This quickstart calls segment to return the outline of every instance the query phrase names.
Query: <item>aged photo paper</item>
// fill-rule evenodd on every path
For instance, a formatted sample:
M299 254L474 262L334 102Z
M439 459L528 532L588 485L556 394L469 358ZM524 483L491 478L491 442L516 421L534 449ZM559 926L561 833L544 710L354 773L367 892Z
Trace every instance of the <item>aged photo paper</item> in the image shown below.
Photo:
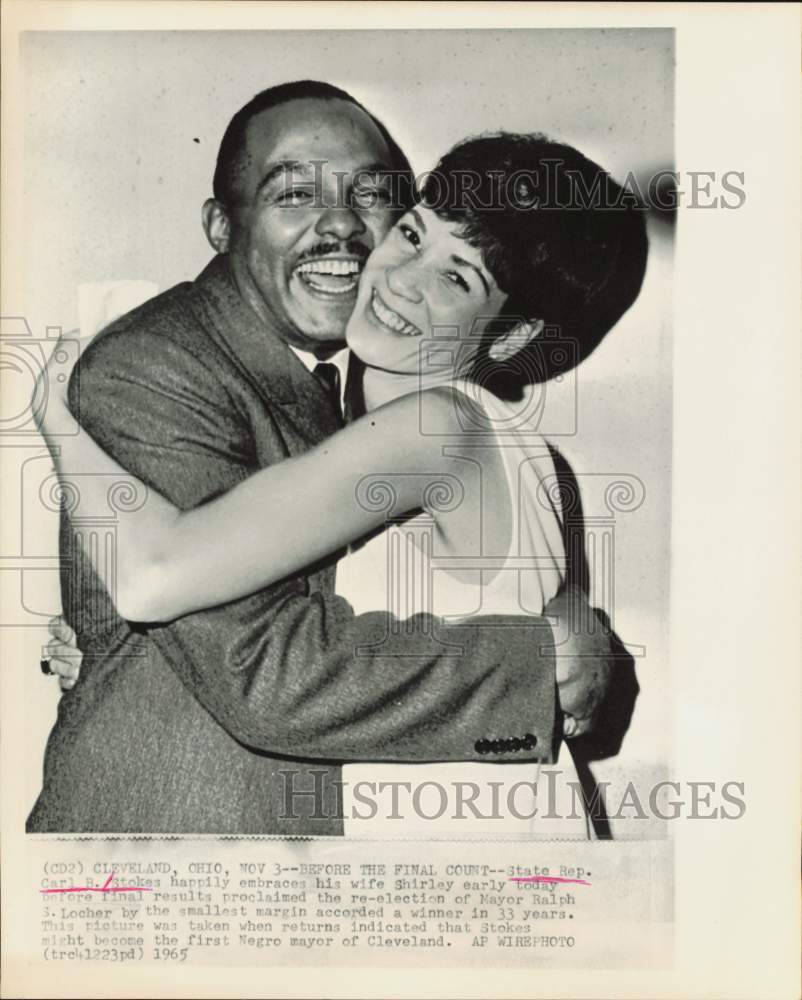
M799 10L792 5L5 2L3 6L2 371L2 995L6 997L794 997L799 995L799 529Z

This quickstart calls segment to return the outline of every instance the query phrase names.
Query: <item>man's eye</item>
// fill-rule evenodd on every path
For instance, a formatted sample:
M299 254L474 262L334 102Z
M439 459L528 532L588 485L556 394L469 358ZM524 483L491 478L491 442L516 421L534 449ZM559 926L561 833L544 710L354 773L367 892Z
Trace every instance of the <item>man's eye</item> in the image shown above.
M391 204L392 200L391 192L383 188L371 187L363 187L361 188L355 188L353 192L353 197L356 207L365 209L376 208L383 208Z
M404 223L399 223L396 227L398 231L406 241L416 248L420 247L420 237L416 230Z
M452 284L460 288L466 292L470 292L470 287L468 283L460 273L456 271L446 271L444 274L445 279Z
M282 206L293 207L308 204L313 196L312 192L306 189L293 189L281 192L276 198L276 202Z

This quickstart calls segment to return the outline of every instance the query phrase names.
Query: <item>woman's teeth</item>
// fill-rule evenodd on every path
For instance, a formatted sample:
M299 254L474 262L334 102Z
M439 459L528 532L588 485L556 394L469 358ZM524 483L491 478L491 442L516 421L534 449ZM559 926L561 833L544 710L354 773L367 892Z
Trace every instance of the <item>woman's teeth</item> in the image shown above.
M374 314L381 323L395 332L405 336L420 336L423 331L411 324L384 303L377 291L373 290L371 298L371 307Z
M324 259L309 262L299 265L295 271L305 283L314 289L332 294L348 294L356 289L363 264L358 260Z

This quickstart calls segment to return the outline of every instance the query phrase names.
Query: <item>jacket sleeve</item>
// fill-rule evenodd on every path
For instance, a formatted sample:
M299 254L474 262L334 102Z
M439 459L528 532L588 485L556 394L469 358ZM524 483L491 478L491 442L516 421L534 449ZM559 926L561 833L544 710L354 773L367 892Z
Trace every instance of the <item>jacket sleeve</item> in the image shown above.
M243 599L149 629L147 634L188 689L237 741L273 755L340 761L513 760L553 760L556 702L553 637L545 618L489 616L450 626L422 614L402 623L383 611L356 616L347 601L311 588L308 576L301 573ZM163 335L129 328L103 335L85 353L70 384L70 407L85 428L117 461L185 510L224 492L258 469L249 424L212 369L212 362Z

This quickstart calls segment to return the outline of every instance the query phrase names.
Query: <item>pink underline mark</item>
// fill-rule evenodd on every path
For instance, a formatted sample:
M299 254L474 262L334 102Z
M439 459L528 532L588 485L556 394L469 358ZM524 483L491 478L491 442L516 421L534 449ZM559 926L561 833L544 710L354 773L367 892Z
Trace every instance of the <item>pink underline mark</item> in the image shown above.
M151 887L126 886L116 887L111 887L110 884L114 878L115 872L113 871L101 888L88 886L80 887L58 888L41 889L39 893L46 894L84 892L98 892L102 893L115 892L140 891L153 891Z
M511 877L509 881L528 883L539 883L541 882L579 884L591 886L591 883L585 880L553 876L546 876L534 875L536 876L518 877Z

